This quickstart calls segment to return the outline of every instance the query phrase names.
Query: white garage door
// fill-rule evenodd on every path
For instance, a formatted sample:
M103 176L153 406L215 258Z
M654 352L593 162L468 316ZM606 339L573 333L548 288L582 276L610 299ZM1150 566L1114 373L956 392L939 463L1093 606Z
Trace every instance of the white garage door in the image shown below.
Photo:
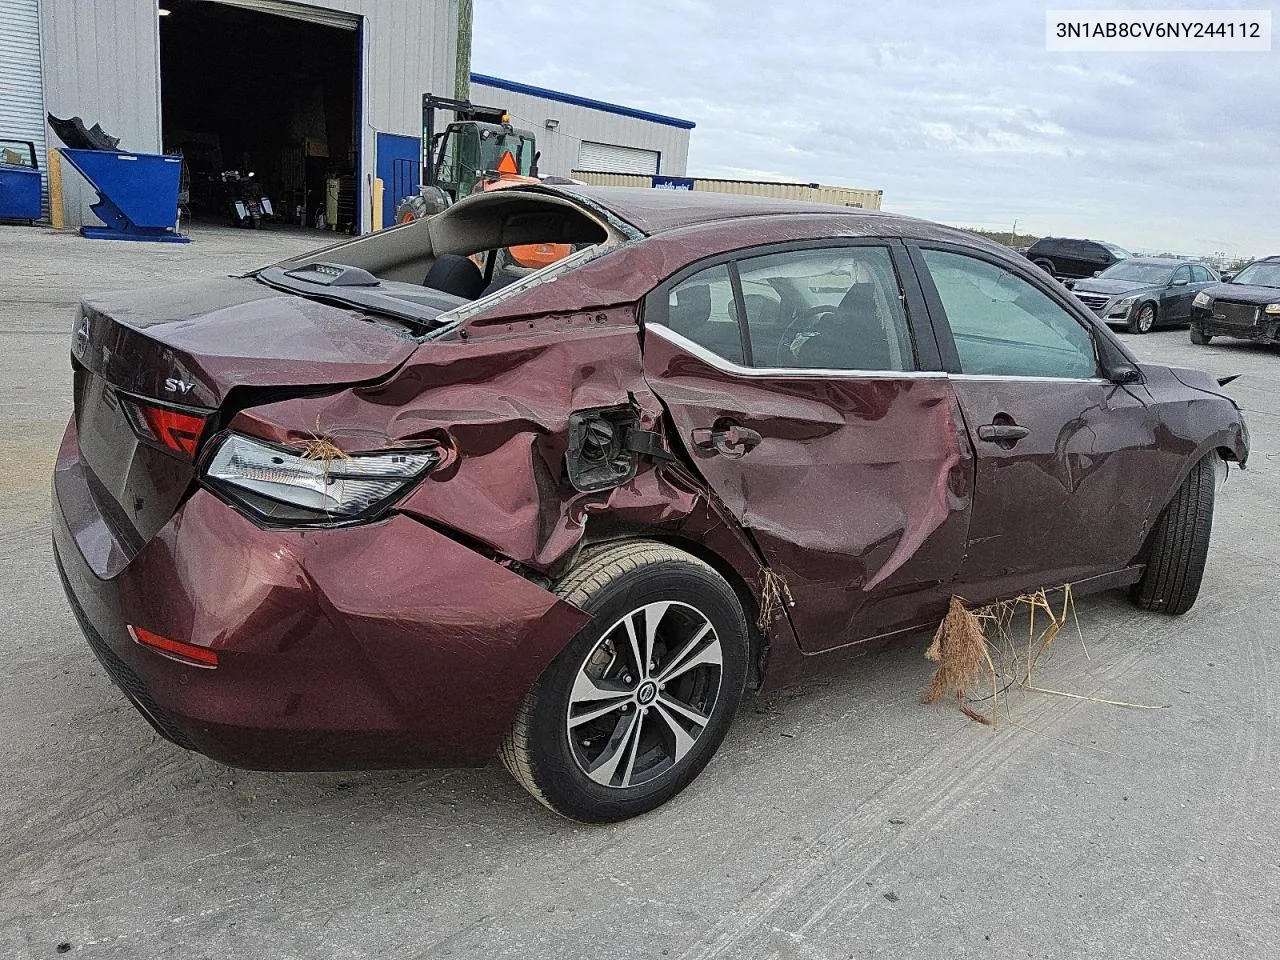
M586 141L581 142L576 169L593 172L642 174L653 175L659 173L659 153L655 151Z
M45 127L40 48L38 0L0 0L0 139L34 140L43 183L46 163L45 144ZM42 209L47 216L47 181L42 194Z

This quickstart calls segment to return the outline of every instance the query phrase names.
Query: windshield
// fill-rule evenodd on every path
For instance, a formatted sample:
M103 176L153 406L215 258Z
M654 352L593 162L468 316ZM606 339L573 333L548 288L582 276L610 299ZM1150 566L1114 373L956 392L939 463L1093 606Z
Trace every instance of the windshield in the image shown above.
M1132 254L1122 248L1112 244L1103 243L1102 246L1115 256L1119 260L1132 258Z
M1129 261L1117 264L1105 270L1098 275L1100 279L1131 281L1153 284L1167 284L1172 276L1173 268L1167 265Z
M1248 266L1237 274L1230 283L1247 284L1280 288L1280 262L1257 262Z

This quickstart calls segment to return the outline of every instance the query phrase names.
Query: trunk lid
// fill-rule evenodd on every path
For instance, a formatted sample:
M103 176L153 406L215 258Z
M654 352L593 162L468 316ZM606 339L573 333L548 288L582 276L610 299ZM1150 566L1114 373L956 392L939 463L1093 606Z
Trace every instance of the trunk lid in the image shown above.
M334 389L379 379L396 369L417 347L413 341L355 311L275 290L251 279L221 279L152 290L90 297L84 303L73 333L75 419L85 482L103 518L121 546L126 562L170 519L195 477L195 459L140 439L135 427L139 405L208 418L202 437L206 437L242 402L259 399L266 390Z
M351 383L380 378L404 361L417 345L388 326L363 320L357 311L287 293L246 278L228 278L134 292L107 294L86 299L82 307L89 327L76 330L77 361L119 389L163 401L216 409L236 387L301 387Z

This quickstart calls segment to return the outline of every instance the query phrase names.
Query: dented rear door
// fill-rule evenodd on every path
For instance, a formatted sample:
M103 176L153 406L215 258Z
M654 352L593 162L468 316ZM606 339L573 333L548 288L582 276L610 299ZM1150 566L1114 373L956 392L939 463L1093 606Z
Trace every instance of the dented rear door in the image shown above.
M808 269L782 257L773 268L762 256L678 274L646 301L644 359L647 380L664 405L692 464L747 531L791 595L788 611L805 651L825 650L929 622L944 609L963 555L969 522L973 461L947 375L920 369L906 326L905 356L897 349L892 364L909 369L852 369L858 358L840 355L839 343L808 345L848 369L798 367L791 351L792 335L810 321L794 315L798 299L826 300L810 310L856 306L855 283L872 282L876 311L896 310L905 326L904 299L888 245L854 251L850 273L821 277L785 276ZM829 327L840 328L853 312L835 309ZM734 346L733 331L742 328L740 349Z

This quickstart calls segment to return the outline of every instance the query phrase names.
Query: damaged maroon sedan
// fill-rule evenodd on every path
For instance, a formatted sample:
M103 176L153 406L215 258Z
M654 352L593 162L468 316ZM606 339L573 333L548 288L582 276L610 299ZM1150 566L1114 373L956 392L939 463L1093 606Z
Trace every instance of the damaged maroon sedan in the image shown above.
M745 688L772 690L884 639L935 624L953 593L974 604L1067 582L1078 592L1128 586L1140 607L1180 614L1194 603L1205 562L1218 472L1228 460L1244 465L1249 443L1239 409L1208 374L1139 363L1093 315L1026 261L965 233L895 215L762 199L636 190L533 186L473 195L435 217L357 239L241 277L86 300L73 330L75 411L55 463L54 543L69 601L105 670L164 737L233 766L289 770L482 764L498 753L517 780L552 810L585 821L612 821L653 809L689 784L720 745ZM530 245L562 258L534 271L510 248Z

